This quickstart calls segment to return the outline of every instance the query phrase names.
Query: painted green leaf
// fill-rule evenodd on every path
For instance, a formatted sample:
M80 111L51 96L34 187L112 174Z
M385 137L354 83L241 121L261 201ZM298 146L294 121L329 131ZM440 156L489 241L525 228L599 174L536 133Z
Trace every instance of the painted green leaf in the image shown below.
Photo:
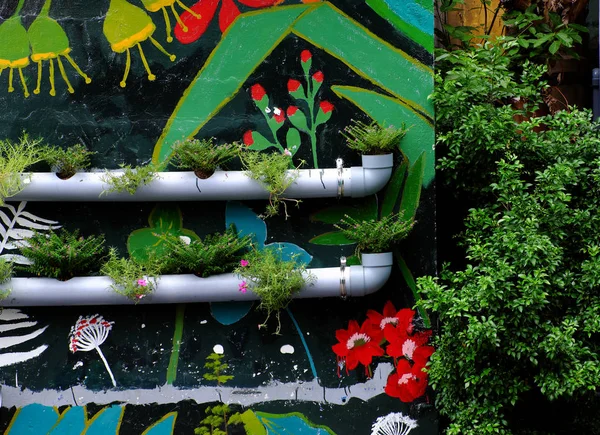
M385 191L381 209L381 217L389 216L394 210L400 196L400 191L402 187L408 166L408 162L405 158L400 166L395 170Z
M294 156L297 151L301 143L301 139L300 134L298 130L294 128L290 128L286 135L286 144L288 149Z
M354 244L355 242L345 237L341 231L331 231L333 232L328 232L315 237L310 240L309 239L309 243L320 245L345 245Z
M417 290L415 281L413 276L405 261L402 257L397 247L394 251L394 256L405 281L407 285L411 290L415 301L420 300L420 296ZM424 325L427 329L431 327L431 322L429 317L426 311L422 307L418 306L417 309L420 315L423 320Z
M414 218L418 207L422 188L422 183L425 165L425 153L424 151L411 168L409 169L401 200L399 213L403 215L405 219L409 219Z
M252 131L252 138L254 142L246 148L257 151L261 151L271 147L276 147L276 145L268 140L261 134L256 131Z
M314 213L310 216L310 220L314 222L321 222L331 224L338 224L345 215L348 215L354 219L359 220L366 220L377 219L377 212L378 204L376 195L371 195L365 198L356 199L352 203L348 204L335 205L321 210Z
M423 117L417 114L399 100L371 91L356 87L344 86L332 86L332 90L339 96L347 99L375 120L381 124L398 126L404 124L411 128L401 142L402 151L408 159L410 164L414 163L422 153L426 152L426 164L424 168L423 183L426 188L435 176L433 143L434 145L434 132L433 125Z

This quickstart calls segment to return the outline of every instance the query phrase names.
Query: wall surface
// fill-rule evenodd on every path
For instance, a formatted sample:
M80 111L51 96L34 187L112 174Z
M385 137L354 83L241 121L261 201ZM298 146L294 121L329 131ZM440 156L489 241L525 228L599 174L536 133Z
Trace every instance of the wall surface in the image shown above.
M230 418L228 434L388 434L405 426L411 434L437 434L437 420L425 374L417 368L416 348L426 346L430 322L425 313L415 313L399 357L376 356L368 371L361 366L349 371L332 347L347 342L354 320L363 325L368 313L374 324L410 318L414 299L414 277L435 271L434 181L432 105L427 98L432 89L433 6L431 0L201 0L194 4L192 0L7 0L0 3L0 138L17 140L23 132L62 147L81 143L94 152L93 167L105 168L165 161L178 139L215 137L218 143L238 141L253 149L291 153L295 162L306 161L306 168L332 168L341 156L345 167L360 165L360 156L345 147L340 131L354 119L411 127L395 160L400 169L388 191L397 206L416 215L417 224L410 237L398 248L392 277L384 289L372 295L353 299L311 299L294 301L281 315L281 336L257 327L266 317L249 302L155 305L31 308L4 308L0 314L0 380L3 389L0 428L8 434L183 434L212 433L207 415L227 420L231 413L240 413L243 425ZM352 256L355 247L336 233L333 224L345 213L376 218L384 202L384 192L361 199L305 199L287 220L280 216L262 222L258 217L266 201L227 202L125 203L10 202L0 210L1 255L15 254L10 236L27 237L29 231L53 224L85 234L106 234L107 242L125 255L155 245L161 232L200 238L235 223L240 232L253 233L260 249L282 248L286 254L296 253L313 268L339 266L340 255ZM69 333L80 319L101 323L108 334L100 346L88 352L69 350ZM210 380L211 368L204 365L217 353L232 379ZM226 418L220 402L230 404Z

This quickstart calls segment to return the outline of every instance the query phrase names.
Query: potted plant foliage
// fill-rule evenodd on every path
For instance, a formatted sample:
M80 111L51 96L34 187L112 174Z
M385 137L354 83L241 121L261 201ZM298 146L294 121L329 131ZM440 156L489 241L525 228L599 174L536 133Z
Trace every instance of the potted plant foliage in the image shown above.
M291 157L285 154L269 153L262 153L251 151L240 154L242 163L247 173L250 178L259 182L269 193L269 204L263 213L259 217L264 219L278 215L280 206L283 205L286 220L289 217L287 205L287 201L293 202L298 207L301 201L296 199L288 198L282 196L287 188L296 180L299 174L298 171L303 162L293 171L287 171L292 164Z
M258 328L265 327L268 320L272 314L276 314L277 324L275 334L279 334L281 328L280 317L280 311L288 306L294 294L300 291L302 287L313 282L316 277L306 271L306 265L300 262L297 255L293 255L287 260L282 259L284 253L280 250L270 249L249 251L247 256L242 260L234 272L243 279L238 291L245 292L249 290L255 293L260 299L259 309L267 312L267 318Z
M14 195L23 190L25 183L21 173L28 167L40 161L41 157L39 149L42 140L30 140L27 134L23 134L19 141L14 143L8 140L0 140L0 205L3 205L6 198Z
M151 182L158 177L158 173L161 167L152 163L151 164L140 166L134 168L130 165L120 165L122 171L116 172L111 172L107 171L102 178L102 181L108 185L108 188L102 191L101 195L111 193L122 193L126 192L133 196L138 189L138 188Z
M0 258L0 284L4 284L8 282L12 278L14 269L13 263L3 258ZM0 300L5 299L10 293L10 289L2 289L0 292Z
M195 139L190 139L174 144L171 162L178 168L193 171L198 178L203 179L207 179L223 164L236 157L239 153L239 145L235 143L231 144L215 145L212 138L199 140Z
M108 261L101 267L101 274L109 276L114 283L111 287L116 293L123 295L137 303L145 297L149 295L156 289L157 279L160 273L160 269L159 265L151 261L143 263L137 261L131 258L119 258L116 250L112 247L109 252Z
M88 275L98 269L97 265L102 263L106 256L105 239L103 235L86 237L80 236L78 230L72 232L62 229L57 232L53 231L42 233L37 232L31 237L21 242L20 252L32 263L27 265L19 266L19 268L39 276L54 278L64 281L79 275Z
M42 156L44 161L49 164L51 168L59 178L65 180L70 178L75 175L78 171L86 169L91 166L91 157L95 152L90 151L84 146L79 144L64 149L59 147L47 147L42 150Z

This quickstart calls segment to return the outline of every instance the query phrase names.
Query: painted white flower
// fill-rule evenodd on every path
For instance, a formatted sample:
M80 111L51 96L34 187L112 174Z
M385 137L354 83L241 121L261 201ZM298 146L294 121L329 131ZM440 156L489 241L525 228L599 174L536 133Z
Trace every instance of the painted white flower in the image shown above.
M275 107L273 112L274 112L275 115L279 116L282 112L280 108L276 107Z
M372 426L372 430L371 435L406 435L418 426L416 421L401 413L391 413L389 414L378 418Z
M269 114L270 112L271 114L271 109L268 107L265 108L265 113Z

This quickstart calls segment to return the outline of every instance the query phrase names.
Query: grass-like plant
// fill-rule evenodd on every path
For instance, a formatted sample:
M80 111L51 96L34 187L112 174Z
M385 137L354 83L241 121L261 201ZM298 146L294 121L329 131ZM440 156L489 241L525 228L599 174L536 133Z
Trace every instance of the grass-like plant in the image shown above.
M168 234L164 235L162 239L170 249L152 259L160 264L162 273L192 273L198 276L204 277L233 271L251 244L251 236L246 236L239 238L234 228L231 227L223 233L218 233L207 236L203 239L191 241L185 237L180 237Z
M36 233L31 237L22 242L21 253L33 263L18 267L39 276L54 278L64 281L78 275L86 275L98 269L97 267L106 257L105 239L103 235L86 237L80 236L78 229L72 232L63 229L44 233Z
M55 170L58 177L62 179L67 179L73 176L77 171L86 169L91 166L91 156L96 153L88 150L84 145L77 144L68 148L52 147L46 147L42 152L43 160L47 162L53 170Z
M156 289L157 277L160 273L160 267L154 262L141 263L131 258L119 258L116 250L111 247L108 257L108 261L101 267L101 273L110 277L114 283L111 287L113 291L137 302L149 295Z
M205 179L210 177L219 166L238 156L240 148L236 143L231 144L215 145L212 138L199 140L195 139L187 140L174 144L171 161L177 168L191 170L195 173L198 178Z
M0 205L3 205L6 198L15 195L23 189L24 185L21 174L25 169L41 160L40 150L42 141L41 139L31 140L27 134L23 134L18 142L13 142L9 140L0 140Z
M305 162L301 162L299 166L295 170L288 172L291 162L291 158L284 154L271 153L271 154L250 151L240 154L243 165L249 177L260 182L269 193L269 203L264 213L259 216L263 219L269 218L279 214L280 206L283 205L286 220L289 217L287 205L287 201L292 202L298 207L301 201L296 199L286 198L282 196L286 189L295 181L299 174L298 169Z
M126 192L133 196L138 188L149 183L158 177L158 173L161 167L153 163L146 165L134 168L130 165L120 165L124 172L106 172L103 176L101 180L109 186L107 189L103 190L101 194L113 193L122 193Z
M356 120L352 120L352 124L346 127L342 133L346 139L346 143L349 148L354 149L365 155L374 155L391 153L398 148L401 140L406 134L408 130L404 125L397 127L392 126L384 127L380 126L376 121L369 124Z
M260 302L258 308L267 312L267 319L258 327L266 327L267 322L271 315L275 314L277 318L277 326L275 334L279 334L281 328L280 317L280 311L288 306L294 294L298 292L304 285L312 283L315 279L314 275L306 272L306 265L298 260L299 254L292 255L289 260L282 260L283 250L265 249L260 251L255 249L247 254L235 271L243 280L238 289L242 292L251 291L258 295Z
M3 284L7 282L13 277L14 267L13 263L3 258L0 258L0 284ZM0 291L0 300L5 299L10 293L10 289L4 289Z
M414 220L404 220L399 214L391 214L378 220L357 220L347 215L335 227L342 231L347 238L357 243L356 252L358 256L361 252L376 253L390 252L392 246L397 243L408 235L414 225Z

